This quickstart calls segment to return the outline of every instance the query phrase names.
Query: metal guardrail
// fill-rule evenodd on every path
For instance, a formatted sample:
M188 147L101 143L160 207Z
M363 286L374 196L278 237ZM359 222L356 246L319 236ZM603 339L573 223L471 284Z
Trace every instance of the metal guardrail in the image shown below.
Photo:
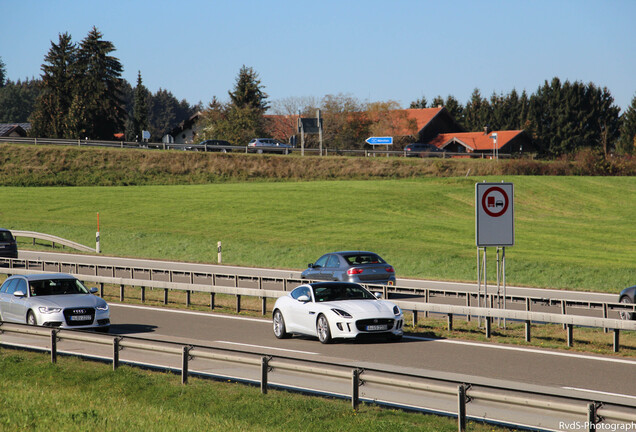
M48 344L27 345L33 349L50 351L51 362L55 363L60 353L93 359L97 357L107 360L93 345L110 346L113 371L123 363L181 372L181 384L186 384L190 375L260 384L261 392L266 395L268 388L290 389L304 392L311 391L322 394L350 399L354 409L363 401L437 413L457 417L459 431L465 431L467 419L524 427L562 429L564 424L586 424L589 431L636 423L636 406L630 402L616 401L616 397L597 395L593 400L565 390L554 388L547 389L518 383L493 384L481 379L463 376L447 377L396 372L388 369L364 367L354 364L331 363L262 353L153 340L127 336L111 336L66 329L52 329L0 322L1 345L26 347L23 338L32 336L48 338ZM152 355L152 364L143 356L144 352L158 353L181 358L181 368L170 366L175 361L164 361ZM58 343L69 342L82 342L79 352L70 348L65 351L58 349ZM6 335L19 334L20 344L7 339ZM202 368L199 372L191 367L195 360ZM122 350L129 352L127 360L120 359ZM228 376L227 363L231 364L232 376Z
M52 242L53 248L57 244L75 249L80 251L96 253L96 249L56 236L48 234L36 232L29 231L11 230L14 237L32 238L34 245L36 239Z
M120 302L125 300L125 286L142 286L142 301L145 301L145 287L164 289L164 304L168 304L168 294L170 289L186 292L186 306L190 305L190 292L202 292L210 294L210 308L215 309L215 294L227 294L236 296L236 310L240 313L242 296L259 297L262 303L262 314L267 315L267 299L275 299L285 294L289 287L294 287L307 281L296 279L275 279L282 282L283 290L264 289L264 281L276 278L242 276L256 282L256 288L247 288L239 287L239 275L227 275L171 271L144 268L140 269L124 269L130 271L129 277L116 277L117 267L89 265L80 265L76 263L68 263L3 259L9 262L9 268L0 268L0 272L8 274L22 274L58 272L70 273L79 279L101 284L100 296L104 296L104 284L120 285ZM620 331L636 331L636 321L622 320L616 319L540 312L452 305L429 303L426 296L424 302L417 302L391 299L405 311L412 311L416 322L418 312L443 314L447 316L449 329L453 329L453 316L481 317L485 318L485 330L487 338L491 336L491 326L493 318L525 322L525 341L531 341L531 324L545 323L562 324L567 332L567 345L573 347L574 337L573 330L575 326L608 329L613 330L613 348L616 353L620 350ZM615 304L609 303L604 310L614 306L620 309L626 307L636 309L636 305ZM218 285L219 279L231 280L233 286ZM376 287L384 290L385 299L389 293L387 286ZM162 276L163 280L152 279L157 273ZM97 274L101 270L111 274L102 276ZM91 273L79 271L83 269L91 269ZM16 263L23 263L23 267L16 267Z
M205 146L196 144L154 143L119 141L112 141L80 139L71 140L67 139L16 137L0 137L0 142L40 145L58 145L138 149L179 150L205 151ZM407 151L368 149L336 149L322 148L323 156L333 155L342 156L363 156L367 157L380 156L407 157ZM479 153L460 153L444 151L440 153L427 153L429 158L451 158L455 157L472 158L491 158L491 154ZM222 150L246 153L253 152L253 148L245 146L208 146L208 151L217 151ZM316 148L306 148L294 147L289 149L289 153L299 153L313 155L320 155L320 150ZM281 153L281 149L276 147L262 147L265 152ZM511 158L513 155L499 153L497 158Z

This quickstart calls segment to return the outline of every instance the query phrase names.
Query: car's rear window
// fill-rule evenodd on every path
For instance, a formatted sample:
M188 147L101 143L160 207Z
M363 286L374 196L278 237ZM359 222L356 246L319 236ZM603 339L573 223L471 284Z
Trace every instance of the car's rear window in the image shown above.
M345 255L344 257L350 265L374 264L383 264L386 262L382 258L375 254L352 254L350 255Z
M0 242L11 242L13 241L13 237L11 233L8 231L0 231Z

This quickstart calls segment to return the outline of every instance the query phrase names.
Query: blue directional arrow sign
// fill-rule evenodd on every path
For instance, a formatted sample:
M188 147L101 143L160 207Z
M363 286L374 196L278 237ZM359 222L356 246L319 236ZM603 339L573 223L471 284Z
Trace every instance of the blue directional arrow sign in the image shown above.
M373 145L392 145L393 143L393 137L369 137L369 138L365 140L368 144Z

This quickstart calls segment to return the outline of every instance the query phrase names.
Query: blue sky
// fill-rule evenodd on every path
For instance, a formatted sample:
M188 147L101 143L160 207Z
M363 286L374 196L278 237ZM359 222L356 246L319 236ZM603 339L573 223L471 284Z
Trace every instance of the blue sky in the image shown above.
M243 63L257 70L271 101L289 98L345 93L370 102L395 100L405 107L424 95L430 103L436 95L453 95L463 104L477 87L485 97L515 89L532 93L546 80L556 76L564 80L590 82L610 90L618 106L626 110L636 93L636 0L535 0L531 1L453 0L370 0L270 1L138 0L80 1L68 0L1 0L3 22L0 32L0 55L6 66L8 78L15 80L40 76L43 59L58 34L68 32L77 43L95 26L116 46L115 54L124 66L124 76L134 87L139 70L145 86L155 93L160 87L191 103L208 103L215 95L224 102Z

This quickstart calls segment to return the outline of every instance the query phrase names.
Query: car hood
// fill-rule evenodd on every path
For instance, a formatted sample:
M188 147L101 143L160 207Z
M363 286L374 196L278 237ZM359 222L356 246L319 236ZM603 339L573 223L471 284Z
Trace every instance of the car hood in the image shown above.
M344 300L340 301L332 301L319 303L325 307L341 309L351 314L355 318L363 318L367 317L380 318L391 318L395 317L393 310L394 305L393 303L381 300Z
M65 294L61 295L39 296L29 298L29 300L35 305L42 306L66 308L83 307L93 307L102 306L106 304L104 300L91 294Z

